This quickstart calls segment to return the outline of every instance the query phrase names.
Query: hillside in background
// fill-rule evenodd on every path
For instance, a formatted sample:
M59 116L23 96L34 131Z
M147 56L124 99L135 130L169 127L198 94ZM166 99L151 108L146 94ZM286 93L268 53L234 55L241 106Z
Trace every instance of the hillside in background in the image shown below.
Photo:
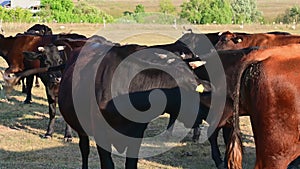
M148 12L157 12L159 9L159 0L84 0L86 1L92 5L97 7L103 10L109 14L115 17L119 17L122 16L124 11L134 11L136 5L141 4L145 5L145 11ZM278 14L283 13L288 8L293 6L294 5L299 5L300 7L300 0L257 0L257 5L259 10L263 12L266 21L273 21L276 17ZM173 4L177 7L177 11L181 11L180 5L186 0L172 0ZM78 0L74 0L75 2Z

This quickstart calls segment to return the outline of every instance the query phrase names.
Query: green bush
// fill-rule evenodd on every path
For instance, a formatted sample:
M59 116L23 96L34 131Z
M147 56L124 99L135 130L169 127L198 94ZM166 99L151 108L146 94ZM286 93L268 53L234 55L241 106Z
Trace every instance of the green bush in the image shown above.
M215 23L222 24L227 23L231 23L232 17L232 12L230 4L227 0L190 0L189 2L185 2L181 5L182 9L180 15L180 17L185 18L192 23L200 24Z
M37 13L37 17L38 15L42 21L49 22L54 21L64 23L77 23L81 22L94 23L103 23L104 21L108 22L112 22L114 18L110 15L109 15L95 7L89 6L86 2L82 2L78 3L75 7L72 0L42 0L42 5L43 7L39 13Z
M138 4L135 8L134 13L137 13L135 14L140 13L144 13L145 11L144 6L142 4Z
M294 6L291 8L286 9L285 13L283 14L281 14L277 16L275 21L277 22L281 22L287 24L293 23L294 22L298 22L300 19L300 7L298 6Z
M263 20L262 13L257 9L256 0L232 0L231 4L234 16L233 20L235 24L236 23L247 23L258 22Z
M167 14L171 14L175 12L176 8L172 3L172 1L170 0L160 0L159 4L160 8L160 12Z
M34 21L34 18L32 16L33 14L28 10L20 8L11 9L7 9L2 7L0 7L0 18L1 18L3 22L30 22Z

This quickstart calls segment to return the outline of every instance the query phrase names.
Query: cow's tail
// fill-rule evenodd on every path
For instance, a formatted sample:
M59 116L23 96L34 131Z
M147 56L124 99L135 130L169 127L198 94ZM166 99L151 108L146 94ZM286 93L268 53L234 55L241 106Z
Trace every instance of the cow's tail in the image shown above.
M233 130L231 136L231 137L227 146L226 152L228 161L228 169L242 169L242 158L243 150L239 125L239 114L240 94L242 77L244 72L248 66L257 61L249 61L245 60L247 61L241 63L240 69L239 69L236 81L236 87L234 93L234 100L233 125Z

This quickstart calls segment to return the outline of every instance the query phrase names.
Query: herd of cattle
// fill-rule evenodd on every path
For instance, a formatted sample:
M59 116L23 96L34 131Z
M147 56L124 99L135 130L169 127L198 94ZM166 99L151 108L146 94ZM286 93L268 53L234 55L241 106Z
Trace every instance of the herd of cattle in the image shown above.
M93 68L99 56L103 58L95 73L95 91L93 91L98 107L108 124L115 130L127 136L138 138L142 138L148 123L139 123L123 117L114 104L114 99L129 95L134 106L141 111L146 111L151 105L147 99L150 93L156 89L160 89L165 93L167 100L166 107L157 114L169 113L171 117L167 129L171 129L176 119L183 122L185 126L194 129L194 141L199 138L199 124L208 117L213 100L212 94L225 93L225 105L213 109L223 116L217 124L209 124L218 126L209 138L213 160L218 168L242 169L242 143L239 127L239 115L245 115L250 116L256 147L256 169L283 169L295 167L299 164L300 148L300 81L300 36L282 32L271 32L254 34L225 32L219 33L196 34L192 32L185 34L173 43L153 46L143 46L135 44L129 44L123 45L109 41L100 36L87 37L76 34L53 34L49 26L36 24L24 33L11 37L0 37L0 54L5 59L9 66L2 75L7 85L13 85L22 78L26 77L27 98L24 102L30 104L34 73L39 76L45 86L49 107L50 119L45 137L52 137L57 102L61 113L67 123L65 133L66 141L72 141L71 127L77 132L80 140L79 144L82 157L82 169L88 169L89 141L88 136L95 132L102 132L105 137L97 148L100 158L101 169L114 169L110 148L113 144L121 154L127 147L125 169L136 169L138 160L136 156L141 143L116 145L116 136L105 130L101 131L94 131L98 116L92 113L92 108L86 108L86 115L92 119L88 125L83 127L80 118L76 112L79 103L74 99L74 82L79 79L81 83L89 83L90 77L83 75L74 77L75 69L79 61L86 68ZM185 76L180 79L172 79L169 74L153 69L146 70L138 74L133 78L127 91L120 91L118 96L111 96L113 76L118 67L127 57L133 55L133 61L126 61L127 67L122 72L119 81L126 82L128 72L138 70L139 66L150 65L169 67L179 74L192 73L193 76ZM191 104L200 106L197 113L185 111L184 116L180 114L180 93L182 86L188 86L183 89L189 93L195 93L201 97L200 103L195 103L190 99ZM223 161L217 142L218 133L222 128L224 141L227 146L226 153ZM212 57L217 57L220 61L224 75L214 71L215 67L207 68L204 63L211 63ZM192 124L185 116L192 116L196 118ZM194 91L197 86L202 86L201 90ZM90 88L81 90L89 92Z

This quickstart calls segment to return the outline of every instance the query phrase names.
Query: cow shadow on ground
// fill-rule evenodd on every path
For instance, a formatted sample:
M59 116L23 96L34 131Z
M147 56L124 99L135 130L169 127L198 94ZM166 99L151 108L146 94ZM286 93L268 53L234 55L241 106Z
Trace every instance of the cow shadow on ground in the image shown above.
M49 111L47 103L44 104L33 101L31 104L24 104L23 101L17 96L23 95L18 91L14 90L7 100L2 98L0 101L0 125L6 126L10 128L19 130L21 129L26 131L26 132L42 136L46 133L47 126L49 122L49 115L48 111ZM55 132L59 135L63 135L65 126L65 123L57 107L55 128ZM35 99L40 99L40 97L33 97L35 101Z
M211 157L211 151L210 144L207 139L206 133L202 131L205 135L201 134L200 138L202 142L196 143L192 141L192 130L180 141L180 144L170 142L166 145L177 145L169 149L172 151L168 151L156 156L150 157L144 159L169 166L183 168L216 168L214 163ZM253 145L245 144L244 147L244 162L243 166L247 169L249 168L253 168L255 160L255 149ZM222 132L220 131L218 139L219 146L222 156L224 156L226 147L222 136ZM243 143L253 143L253 137L254 136L242 133ZM166 129L166 125L168 121L168 117L162 117L159 119L165 121L165 126L161 127L161 129ZM149 149L153 149L151 150L157 149L157 146L150 147L152 146L147 145ZM165 155L168 158L160 158ZM202 137L206 137L206 138L201 138Z
M20 101L14 99L9 102L4 104L1 101L0 121L0 125L7 126L10 130L19 131L23 131L30 135L39 139L35 141L26 140L28 142L33 142L37 144L45 142L52 144L53 140L60 140L62 143L65 124L63 119L59 114L57 117L55 129L55 133L52 140L46 140L40 139L39 136L45 134L48 121L47 113L41 113L49 109L45 105L34 103L29 105L25 105ZM61 147L45 148L37 146L30 151L18 152L20 151L9 151L0 148L1 157L0 158L0 166L8 166L6 168L33 168L79 168L81 165L81 160L79 148L77 143L71 143L67 144L63 144ZM210 145L207 141L203 143L195 143L191 141L191 132L179 143L165 142L170 145L174 144L168 151L149 157L140 159L139 165L152 165L153 168L167 168L171 166L185 169L194 168L215 168L215 167L210 155ZM168 117L160 117L148 132L147 135L154 135L166 129ZM92 146L90 159L94 159L92 161L91 168L99 168L99 161L95 146L94 148ZM124 158L115 157L116 164L116 168L123 168ZM159 148L159 147L148 145L143 145L148 149L154 150ZM225 149L224 144L220 141L220 148L223 153ZM13 137L10 135L0 135L0 139L1 137ZM20 139L20 144L26 139L14 138L16 139ZM247 147L245 152L248 152ZM76 136L75 139L79 140Z

